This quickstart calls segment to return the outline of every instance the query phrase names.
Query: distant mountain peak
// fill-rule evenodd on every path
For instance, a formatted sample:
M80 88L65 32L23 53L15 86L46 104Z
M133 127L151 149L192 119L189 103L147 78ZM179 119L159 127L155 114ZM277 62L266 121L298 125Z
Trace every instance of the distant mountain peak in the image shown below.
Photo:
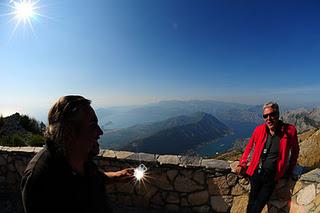
M319 108L309 109L299 108L299 109L288 111L284 113L281 117L281 119L285 122L295 125L297 128L298 132L304 132L314 128L320 128L320 110Z

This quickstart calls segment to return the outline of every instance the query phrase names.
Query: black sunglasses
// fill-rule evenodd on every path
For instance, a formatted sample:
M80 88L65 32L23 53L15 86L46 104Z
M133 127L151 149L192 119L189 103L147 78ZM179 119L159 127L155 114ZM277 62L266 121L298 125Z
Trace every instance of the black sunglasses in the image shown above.
M276 112L272 112L268 114L263 114L263 118L265 119L269 117L268 116L272 117L276 117L278 114L278 112L274 111Z

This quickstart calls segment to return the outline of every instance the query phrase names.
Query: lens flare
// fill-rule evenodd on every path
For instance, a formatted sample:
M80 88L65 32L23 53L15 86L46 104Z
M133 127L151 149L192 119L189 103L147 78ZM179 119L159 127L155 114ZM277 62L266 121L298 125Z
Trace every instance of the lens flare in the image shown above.
M147 167L143 164L141 164L136 168L134 170L134 176L137 182L138 181L143 181L145 177L145 172L147 171Z
M26 22L33 18L35 14L35 3L30 1L23 1L21 2L14 2L14 14L16 19L21 22L21 21Z
M41 0L10 0L9 3L9 7L11 8L11 12L6 15L12 16L11 17L11 21L15 21L16 23L11 35L12 38L12 36L21 24L25 27L28 25L32 32L33 34L34 32L32 22L37 20L38 16L42 16L39 12L39 1Z

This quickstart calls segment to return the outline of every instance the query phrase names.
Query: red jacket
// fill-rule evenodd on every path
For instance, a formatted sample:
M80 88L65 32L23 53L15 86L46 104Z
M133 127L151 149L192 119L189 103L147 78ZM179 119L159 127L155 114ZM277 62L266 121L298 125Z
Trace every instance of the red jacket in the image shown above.
M279 150L279 155L277 163L277 173L275 179L277 180L284 176L285 172L290 175L292 173L293 169L296 164L299 153L299 148L297 136L297 132L295 126L288 124L283 123L282 122L279 136L280 137ZM244 168L248 167L245 174L252 176L259 163L261 154L267 139L267 127L265 123L256 127L250 139L240 160L240 165ZM251 161L250 159L248 163L248 157L252 149L253 151L251 157Z

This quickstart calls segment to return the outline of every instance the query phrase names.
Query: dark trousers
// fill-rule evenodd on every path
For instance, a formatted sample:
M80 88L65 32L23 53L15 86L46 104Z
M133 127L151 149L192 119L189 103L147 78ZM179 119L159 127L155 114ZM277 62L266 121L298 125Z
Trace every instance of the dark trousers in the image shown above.
M251 185L251 190L249 196L249 200L247 208L247 213L260 213L269 200L276 185L275 177L275 173L267 173L263 171L259 173L257 168L255 172L253 175L250 179Z

